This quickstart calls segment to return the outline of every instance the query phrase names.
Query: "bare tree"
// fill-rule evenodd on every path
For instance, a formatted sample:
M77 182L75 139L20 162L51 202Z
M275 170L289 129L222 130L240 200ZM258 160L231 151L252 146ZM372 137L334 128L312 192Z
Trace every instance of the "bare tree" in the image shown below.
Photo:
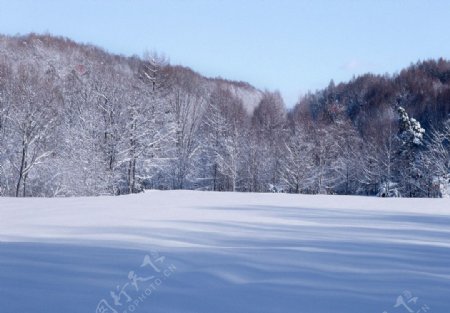
M29 65L21 65L18 70L15 93L12 105L12 114L8 116L11 123L12 131L16 131L18 141L15 145L17 154L13 153L11 156L14 167L17 171L17 181L14 195L19 196L21 190L24 197L27 193L27 179L32 169L46 161L51 156L54 151L48 148L47 143L52 140L53 133L58 120L58 111L55 106L62 101L60 93L54 84L53 78L48 75L42 76L37 69ZM33 86L39 86L38 90L34 89Z

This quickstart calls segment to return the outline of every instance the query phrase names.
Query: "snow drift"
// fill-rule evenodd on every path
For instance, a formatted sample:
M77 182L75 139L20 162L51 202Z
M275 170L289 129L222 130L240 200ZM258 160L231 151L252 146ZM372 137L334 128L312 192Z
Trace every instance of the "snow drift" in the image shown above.
M0 305L2 312L198 312L408 312L448 312L450 308L448 296L450 289L450 199L386 199L355 197L201 192L183 191L154 191L142 194L116 197L37 199L0 198ZM144 295L152 267L154 279L160 279L161 283L153 288L150 295ZM132 272L142 278L132 287ZM143 267L145 258L151 266ZM115 296L119 296L119 304L115 304Z

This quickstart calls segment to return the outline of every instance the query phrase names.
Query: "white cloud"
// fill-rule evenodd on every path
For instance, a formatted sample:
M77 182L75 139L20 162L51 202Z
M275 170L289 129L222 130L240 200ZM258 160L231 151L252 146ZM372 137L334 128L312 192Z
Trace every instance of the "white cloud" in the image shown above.
M351 60L343 64L340 68L345 71L354 71L361 70L365 68L367 68L367 64L357 59L351 59Z

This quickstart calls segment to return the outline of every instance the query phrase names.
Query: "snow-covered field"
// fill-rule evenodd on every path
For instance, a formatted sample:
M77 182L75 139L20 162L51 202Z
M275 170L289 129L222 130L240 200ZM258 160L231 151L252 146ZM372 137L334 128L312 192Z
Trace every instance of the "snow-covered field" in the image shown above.
M0 312L23 313L84 312L164 312L168 313L263 312L329 313L436 312L450 312L450 199L385 199L358 197L171 191L152 191L144 194L116 197L36 199L0 198Z

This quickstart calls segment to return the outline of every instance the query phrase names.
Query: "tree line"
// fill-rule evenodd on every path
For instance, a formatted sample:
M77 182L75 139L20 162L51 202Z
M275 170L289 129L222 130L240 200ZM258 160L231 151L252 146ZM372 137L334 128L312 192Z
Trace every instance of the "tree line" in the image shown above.
M336 86L332 81L326 89L304 95L293 109L288 111L279 92L260 91L245 83L216 79L207 79L187 68L170 65L166 58L153 54L129 57L113 55L90 45L78 44L65 38L30 34L20 37L0 36L0 194L6 196L73 196L116 195L140 192L145 189L185 189L254 192L275 192L422 197L437 197L445 195L449 177L450 124L450 63L444 60L420 62L395 75L365 75Z

